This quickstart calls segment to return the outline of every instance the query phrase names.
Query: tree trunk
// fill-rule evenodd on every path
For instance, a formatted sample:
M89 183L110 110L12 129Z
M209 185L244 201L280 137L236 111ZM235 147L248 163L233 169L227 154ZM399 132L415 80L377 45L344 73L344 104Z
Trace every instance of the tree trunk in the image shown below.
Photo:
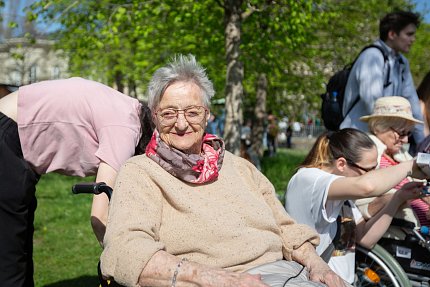
M123 75L121 71L117 71L116 73L115 71L115 80L114 78L116 88L119 92L123 93L124 91Z
M252 128L252 144L254 151L256 151L260 158L262 157L264 152L263 142L264 130L264 126L266 114L266 108L267 90L268 86L267 82L267 78L265 73L260 73L257 84L256 105L254 109L255 117L255 121Z
M241 29L241 8L242 0L224 0L225 14L225 41L227 68L226 79L226 88L225 92L226 96L225 106L226 112L225 127L223 136L226 144L226 149L235 154L240 155L240 129L243 121L242 108L243 87L242 83L244 75L243 70L243 64L239 61L240 51Z

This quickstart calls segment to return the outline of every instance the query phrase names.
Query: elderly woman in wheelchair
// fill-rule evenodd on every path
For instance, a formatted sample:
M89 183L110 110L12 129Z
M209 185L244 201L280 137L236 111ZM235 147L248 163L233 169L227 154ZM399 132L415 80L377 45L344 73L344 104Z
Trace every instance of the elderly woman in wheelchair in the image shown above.
M148 88L148 105L151 110L156 129L144 155L131 158L120 170L111 202L101 262L101 268L104 275L123 285L132 286L349 286L331 270L314 250L319 238L315 231L305 225L296 224L288 215L276 196L273 186L251 163L226 151L222 139L204 132L210 114L209 107L210 99L214 93L213 87L204 70L191 55L177 57L166 66L157 70L153 76Z
M378 155L378 164L377 168L384 168L397 165L402 162L413 159L405 148L408 141L408 137L416 124L422 124L422 121L413 118L410 104L407 99L400 97L383 97L376 101L373 113L370 115L364 116L360 119L368 123L371 138L376 144ZM411 201L404 205L402 209L396 215L396 217L404 219L413 223L418 226L423 225L429 226L430 222L427 217L429 210L430 197L423 196ZM389 202L395 191L408 182L413 181L412 177L406 177L389 192L381 196L358 200L356 202L359 209L367 219L373 216ZM396 228L391 228L387 235L399 239L404 239L404 233Z

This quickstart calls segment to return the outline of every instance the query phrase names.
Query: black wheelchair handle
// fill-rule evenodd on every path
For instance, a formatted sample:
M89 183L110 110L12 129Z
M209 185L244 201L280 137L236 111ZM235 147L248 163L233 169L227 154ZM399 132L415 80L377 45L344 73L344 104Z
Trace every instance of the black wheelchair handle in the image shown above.
M80 194L84 193L88 194L92 194L99 195L97 194L105 193L108 197L110 200L112 193L112 188L103 182L93 183L95 182L91 182L87 183L78 183L72 186L72 192L75 194Z

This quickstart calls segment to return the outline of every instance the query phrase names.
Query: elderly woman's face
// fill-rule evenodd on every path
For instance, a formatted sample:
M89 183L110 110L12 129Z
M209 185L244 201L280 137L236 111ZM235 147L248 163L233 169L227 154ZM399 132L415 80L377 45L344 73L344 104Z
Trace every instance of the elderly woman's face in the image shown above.
M387 151L386 149L387 154L392 155L397 154L395 153L399 152L403 145L407 143L408 142L408 138L411 129L408 127L403 129L399 128L397 129L391 128L387 130L382 132L376 133L376 135L387 147Z
M155 115L155 123L161 139L167 144L187 153L198 154L201 152L201 148L202 140L209 116L209 111L204 108L202 98L202 91L196 84L189 82L178 82L169 86L163 94ZM177 120L175 117L175 110L179 110L177 116Z

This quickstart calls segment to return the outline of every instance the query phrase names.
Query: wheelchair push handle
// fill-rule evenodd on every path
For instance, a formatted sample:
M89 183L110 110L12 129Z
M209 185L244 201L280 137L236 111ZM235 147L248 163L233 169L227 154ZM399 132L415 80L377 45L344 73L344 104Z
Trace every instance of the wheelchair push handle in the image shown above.
M72 189L72 193L75 194L80 194L84 193L89 194L93 194L97 195L103 193L105 193L108 197L110 200L112 193L112 188L105 183L104 182L100 182L94 183L95 182L92 182L88 183L80 183L73 185Z

